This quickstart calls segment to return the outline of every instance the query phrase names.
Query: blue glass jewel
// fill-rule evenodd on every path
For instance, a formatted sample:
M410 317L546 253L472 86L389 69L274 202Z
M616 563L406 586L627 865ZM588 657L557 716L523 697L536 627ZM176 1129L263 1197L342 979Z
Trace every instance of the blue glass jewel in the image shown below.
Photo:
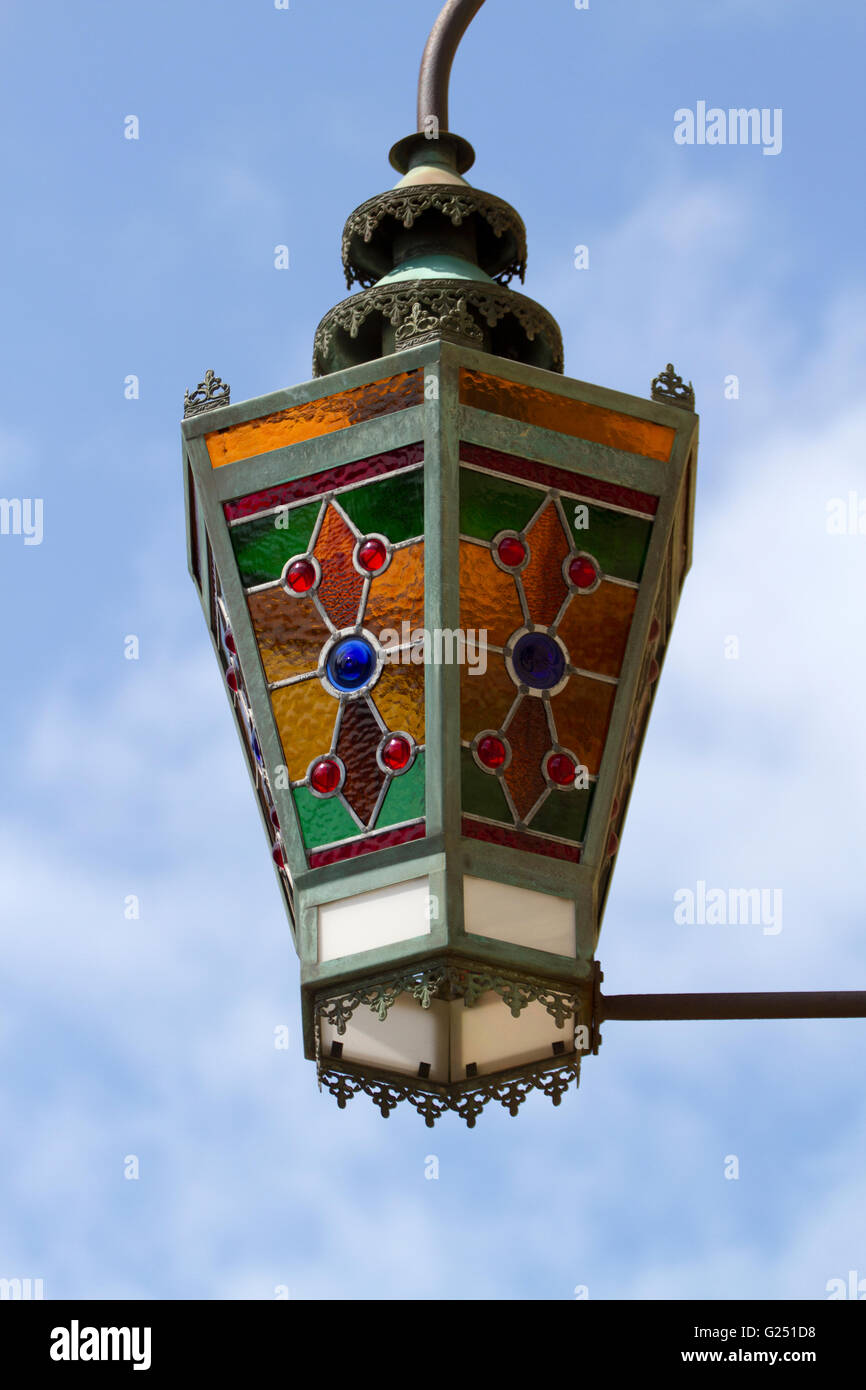
M515 673L520 681L530 687L538 689L548 689L556 685L562 680L565 670L565 656L559 644L546 633L526 633L517 641L512 654L512 661Z
M375 672L376 666L376 655L370 643L361 637L348 637L337 643L329 654L326 665L326 670L329 681L336 689L348 692L357 691L369 681Z

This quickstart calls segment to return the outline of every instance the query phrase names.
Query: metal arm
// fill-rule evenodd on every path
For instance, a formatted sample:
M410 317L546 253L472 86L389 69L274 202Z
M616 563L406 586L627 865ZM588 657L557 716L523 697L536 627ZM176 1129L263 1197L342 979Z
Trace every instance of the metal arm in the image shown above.
M598 995L598 1022L608 1020L696 1020L866 1017L866 991L668 994Z
M425 130L425 123L431 116L436 118L440 130L448 131L448 84L454 55L465 30L485 0L447 0L434 24L426 44L422 58L418 86L418 130Z

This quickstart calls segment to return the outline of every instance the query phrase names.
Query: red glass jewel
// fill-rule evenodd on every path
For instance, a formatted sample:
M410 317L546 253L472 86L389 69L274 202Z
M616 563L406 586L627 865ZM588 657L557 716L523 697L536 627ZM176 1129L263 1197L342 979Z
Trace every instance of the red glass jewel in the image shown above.
M306 559L299 559L292 563L287 571L286 580L289 588L295 593L306 593L312 588L316 581L316 569L312 562Z
M595 583L598 576L596 568L592 560L585 556L576 556L569 564L568 572L570 580L575 587L581 590L592 587Z
M227 650L233 654L236 654L236 644L232 633L230 630L226 630L224 634L224 644Z
M339 764L333 758L323 758L314 765L310 774L310 781L314 790L324 795L334 792L339 784L341 775Z
M569 755L562 753L554 753L547 761L547 772L553 782L561 786L568 786L574 782L576 774L576 766L574 761Z
M388 740L382 749L381 756L382 761L389 770L396 772L405 768L410 760L412 751L411 745L408 739L399 735L395 735Z
M364 541L360 546L358 552L358 561L362 568L370 572L376 572L382 568L387 558L387 549L384 543L375 536Z
M281 845L277 844L273 849L272 854L274 861L279 868L285 868L285 859Z
M477 747L478 758L484 766L493 769L500 767L504 764L506 756L506 749L502 740L492 735L487 735L480 740Z
M226 681L230 689L236 694L240 687L240 678L239 673L236 667L230 666L226 675Z
M500 561L508 567L516 567L522 564L527 554L526 545L516 537L506 536L498 543L497 550Z
M619 846L619 841L618 837L614 831L610 831L606 852L606 857L610 857L616 854Z
M278 814L275 808L270 811L270 817L272 824L276 828L278 832L280 828Z

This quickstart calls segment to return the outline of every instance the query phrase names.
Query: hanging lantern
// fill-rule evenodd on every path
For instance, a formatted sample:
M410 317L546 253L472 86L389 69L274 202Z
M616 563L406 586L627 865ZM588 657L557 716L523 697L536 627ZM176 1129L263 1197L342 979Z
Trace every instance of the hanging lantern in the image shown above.
M669 365L646 400L564 377L559 329L547 311L509 287L525 270L525 231L516 211L463 178L474 157L468 143L444 129L404 139L390 152L400 183L351 214L342 237L347 284L363 287L326 314L315 336L313 381L238 404L211 371L187 401L183 426L189 560L239 730L300 961L305 1052L340 1105L364 1090L385 1114L405 1099L430 1123L450 1108L471 1124L491 1098L514 1112L534 1088L558 1102L598 1040L596 943L648 715L690 556L697 434L693 394Z

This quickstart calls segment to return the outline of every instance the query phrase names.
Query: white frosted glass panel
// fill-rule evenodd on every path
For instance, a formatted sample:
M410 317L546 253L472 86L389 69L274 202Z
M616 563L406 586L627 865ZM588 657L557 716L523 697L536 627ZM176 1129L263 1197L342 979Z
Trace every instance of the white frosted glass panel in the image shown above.
M331 1042L340 1042L343 1046L342 1059L393 1070L416 1077L420 1063L428 1063L431 1068L429 1080L448 1081L450 1009L449 1002L434 1000L426 1010L414 999L401 996L392 1005L385 1020L381 1021L373 1011L362 1005L357 1008L343 1035L339 1035L334 1025L322 1022L322 1051L325 1062L331 1054Z
M479 1075L554 1057L553 1043L564 1042L566 1052L571 1052L574 1045L574 1020L569 1018L561 1029L541 1003L535 1002L524 1008L516 1020L497 994L489 990L472 1008L466 1009L460 1000L452 1002L451 1059L452 1079L457 1080L465 1077L467 1064L476 1063Z
M464 911L465 929L468 933L525 946L572 958L576 957L575 911L573 901L523 888L464 875Z
M320 906L318 910L318 960L322 962L429 934L431 929L428 909L429 881L426 876Z

